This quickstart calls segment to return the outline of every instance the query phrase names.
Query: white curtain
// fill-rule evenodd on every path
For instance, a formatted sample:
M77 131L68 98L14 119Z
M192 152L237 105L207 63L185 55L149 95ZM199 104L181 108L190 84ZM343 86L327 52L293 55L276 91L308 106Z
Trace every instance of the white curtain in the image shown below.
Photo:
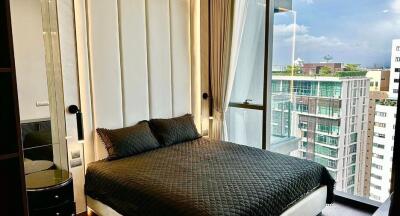
M230 61L228 77L227 82L227 86L225 94L225 100L223 106L223 111L225 114L228 110L232 91L234 82L235 74L237 68L239 56L239 49L241 46L243 35L243 31L247 15L248 5L248 0L236 0L234 4L234 8L232 36L231 49ZM223 120L224 140L228 140L227 122L225 117Z
M247 99L251 99L253 104L263 104L263 84L264 64L265 34L265 14L266 0L238 0L234 2L242 8L235 10L235 14L240 13L237 17L241 17L241 28L234 26L234 34L238 32L240 39L236 46L232 45L232 51L231 70L230 75L234 76L234 80L231 89L230 100L227 101L242 103ZM226 116L226 120L228 140L233 142L261 148L262 120L262 113L254 110L238 109L229 109ZM236 42L234 37L232 44Z

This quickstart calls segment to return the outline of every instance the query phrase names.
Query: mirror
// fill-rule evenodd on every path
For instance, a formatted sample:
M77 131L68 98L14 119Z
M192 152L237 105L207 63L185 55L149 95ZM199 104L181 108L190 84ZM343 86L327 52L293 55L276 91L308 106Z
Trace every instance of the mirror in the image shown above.
M22 143L24 151L24 158L25 174L29 174L50 169L61 169L68 170L66 145L65 136L65 127L60 60L59 47L59 42L56 4L55 0L10 0L13 35L15 62L20 113Z

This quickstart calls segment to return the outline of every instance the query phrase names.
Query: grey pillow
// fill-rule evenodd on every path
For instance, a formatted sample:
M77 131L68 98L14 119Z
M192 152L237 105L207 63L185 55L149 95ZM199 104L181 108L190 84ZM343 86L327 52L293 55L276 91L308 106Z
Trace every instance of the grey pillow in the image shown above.
M183 142L189 141L200 138L202 136L198 132L194 123L193 116L190 114L186 114L186 115L179 117L167 119L150 119L150 126L161 145L167 146Z
M104 143L106 148L108 152L108 159L112 160L133 155L139 154L159 147L160 145L157 140L152 133L147 121L142 121L135 125L130 127L123 128L111 130L103 128L99 128L96 130L99 135Z

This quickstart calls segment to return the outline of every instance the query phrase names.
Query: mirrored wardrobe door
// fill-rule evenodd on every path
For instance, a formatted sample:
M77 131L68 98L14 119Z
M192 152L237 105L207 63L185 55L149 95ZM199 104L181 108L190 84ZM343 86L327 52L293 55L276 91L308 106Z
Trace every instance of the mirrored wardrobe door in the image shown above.
M58 24L57 5L56 0L41 0L42 10L43 36L45 49L46 59L47 78L49 95L51 120L53 121L52 128L53 134L52 132L53 143L59 145L53 145L54 151L59 153L54 155L55 158L58 163L57 166L59 169L68 170L68 157L66 137L66 129L64 96L63 81L61 65L60 42L58 28L59 30Z
M24 160L25 174L30 174L47 170L68 170L66 143L65 140L65 126L62 81L60 62L59 45L56 8L54 1L42 0L13 0L10 2L15 54L15 60L18 90L21 124L22 143L24 151Z

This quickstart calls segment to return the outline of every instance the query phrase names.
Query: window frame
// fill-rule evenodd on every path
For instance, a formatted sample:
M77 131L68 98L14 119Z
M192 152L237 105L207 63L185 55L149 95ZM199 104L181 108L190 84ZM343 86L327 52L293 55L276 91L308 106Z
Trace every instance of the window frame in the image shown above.
M270 94L273 85L272 80L272 73L269 72L272 71L272 57L273 31L269 31L273 29L274 15L274 1L270 1L266 0L266 4L265 27L265 39L264 62L264 69L263 76L264 74L263 85L263 93L262 104L254 104L246 102L239 103L237 102L230 102L229 107L252 110L262 111L262 134L261 149L266 150L268 149L267 143L270 143L270 136L271 132L269 131L270 127L267 123L272 121L271 115L272 111L272 106L268 105L268 101L272 100L272 94Z
M262 149L265 150L269 149L270 138L271 134L270 130L271 126L266 123L271 122L272 105L267 102L272 100L272 65L273 37L274 9L274 1L266 1L265 32L264 70L263 89L263 97L262 104L230 103L229 106L239 108L257 110L261 110L263 114L262 123ZM335 200L347 205L363 209L370 212L375 212L382 204L365 197L361 197L349 194L339 191L335 191ZM394 149L391 191L394 191L393 199L396 199L399 203L400 199L400 146L395 145ZM400 142L400 130L395 130L395 143ZM398 206L392 205L391 210L393 212L400 212L400 207ZM400 125L400 119L396 119L398 125ZM397 109L400 113L399 105Z
M273 36L274 8L274 1L270 1L266 0L266 20L265 24L266 29L265 38L264 73L263 106L262 104L263 109L262 136L262 149L269 149L269 145L266 143L270 143L270 125L267 125L267 122L271 122L271 111L272 109L270 103L267 102L272 99L272 60L273 40ZM370 212L374 212L383 204L364 197L361 197L345 193L346 192L335 191L335 200L350 206L352 206L363 209ZM394 162L400 163L400 146L396 146L394 150L394 154L397 150L397 158L394 156L397 160L393 160L393 164ZM392 176L394 172L395 168L397 168L398 177L400 180L400 166L393 166ZM397 183L398 197L399 202L400 200L400 183ZM396 137L398 142L400 142L400 134ZM397 135L400 131L400 130L396 130ZM392 181L395 179L396 178L392 177ZM400 125L400 121L396 124ZM392 187L395 184L392 182Z

